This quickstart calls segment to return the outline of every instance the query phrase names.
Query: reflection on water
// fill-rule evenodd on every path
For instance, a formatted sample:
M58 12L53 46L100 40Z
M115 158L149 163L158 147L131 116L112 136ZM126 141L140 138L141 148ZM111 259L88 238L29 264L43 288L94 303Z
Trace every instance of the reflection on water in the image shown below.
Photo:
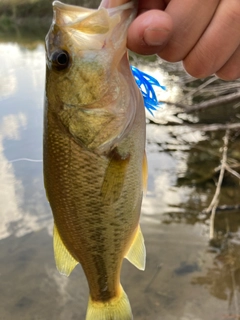
M14 114L10 114L3 117L0 126L1 135L0 136L0 155L1 175L0 186L1 190L0 197L0 208L1 216L0 235L0 239L7 237L12 233L9 229L10 224L20 220L23 215L19 208L18 204L20 204L22 198L23 186L21 181L16 179L14 173L13 165L9 163L4 153L4 140L9 139L16 140L20 140L19 128L26 126L26 118L24 114L20 113L15 115Z
M0 238L2 239L12 235L19 237L48 225L50 220L43 219L48 211L44 197L42 183L41 162L36 164L31 162L21 161L21 158L42 159L41 144L43 90L44 74L44 50L42 45L32 51L12 43L0 44L0 54L1 62L0 77L1 81L0 92L1 119L0 124L0 168L1 172L0 213L1 218L0 231ZM38 216L42 211L43 217Z
M239 225L240 227L239 209L217 212L215 226L216 240L209 244L209 217L201 211L208 206L214 193L217 174L214 170L220 162L223 133L207 133L182 124L185 121L198 122L198 116L176 117L174 107L163 105L154 119L149 115L149 122L147 126L147 149L149 168L148 192L143 202L141 222L147 249L147 267L145 272L140 272L127 262L123 266L122 281L131 302L135 320L151 319L158 320L200 320L239 319L240 256ZM69 279L58 274L54 265L51 234L52 219L49 207L45 198L42 175L42 116L44 83L45 57L43 44L25 47L16 43L1 43L0 48L0 114L0 219L0 305L1 319L8 320L65 320L84 319L88 293L86 281L80 266L76 268ZM153 64L155 75L169 90L160 93L162 99L170 99L173 103L184 99L184 94L181 84L185 75L175 66L176 74L165 65L160 63L161 70L152 62L148 62L148 71ZM227 173L222 187L221 204L231 205L239 203L239 180ZM229 148L229 159L237 164L240 160L240 142L237 133L231 135L231 144ZM155 124L152 120L159 123L171 122L172 126ZM228 110L230 119L235 114ZM142 66L143 70L147 72L147 66ZM136 64L142 64L137 59Z

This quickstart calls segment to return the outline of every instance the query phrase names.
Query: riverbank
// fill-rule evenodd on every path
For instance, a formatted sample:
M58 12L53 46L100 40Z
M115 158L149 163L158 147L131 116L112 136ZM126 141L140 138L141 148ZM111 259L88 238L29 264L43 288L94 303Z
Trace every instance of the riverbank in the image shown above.
M0 3L0 39L2 40L12 38L32 38L36 39L43 40L48 30L51 23L52 17L52 0L2 0ZM76 5L85 6L93 8L97 7L101 1L91 0L65 0L62 2Z

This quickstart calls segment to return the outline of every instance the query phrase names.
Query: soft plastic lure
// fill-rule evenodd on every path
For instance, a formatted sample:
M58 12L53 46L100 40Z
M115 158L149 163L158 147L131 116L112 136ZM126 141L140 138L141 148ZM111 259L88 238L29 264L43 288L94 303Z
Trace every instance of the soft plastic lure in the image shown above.
M153 115L153 111L157 110L160 106L162 104L158 102L153 86L156 86L162 88L160 89L166 90L166 87L161 85L160 84L155 78L141 71L135 67L131 65L131 69L134 76L136 82L143 96L144 100L144 104L147 110Z

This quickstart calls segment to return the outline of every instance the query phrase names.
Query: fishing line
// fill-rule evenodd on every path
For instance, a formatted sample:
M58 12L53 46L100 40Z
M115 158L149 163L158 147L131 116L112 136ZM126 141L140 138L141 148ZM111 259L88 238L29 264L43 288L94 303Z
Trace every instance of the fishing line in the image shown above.
M131 66L131 69L136 82L142 94L144 101L145 108L153 115L153 111L157 110L161 105L162 104L158 102L157 97L153 88L153 86L155 86L159 87L164 90L166 90L166 87L161 85L156 79L133 66ZM19 159L8 160L9 163L13 163L23 161L38 163L40 163L44 161L41 159L21 158L17 158Z
M36 159L24 158L20 158L16 159L10 160L7 162L11 163L23 161L34 162L43 162L43 160L39 159L41 160Z

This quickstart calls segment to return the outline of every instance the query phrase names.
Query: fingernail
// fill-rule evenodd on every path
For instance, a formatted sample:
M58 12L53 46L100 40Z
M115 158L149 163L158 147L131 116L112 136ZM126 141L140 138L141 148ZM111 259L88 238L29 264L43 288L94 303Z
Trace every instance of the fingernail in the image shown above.
M157 29L147 28L144 32L143 39L147 45L152 46L159 46L163 44L166 40L167 36L169 32L168 30L164 29Z

